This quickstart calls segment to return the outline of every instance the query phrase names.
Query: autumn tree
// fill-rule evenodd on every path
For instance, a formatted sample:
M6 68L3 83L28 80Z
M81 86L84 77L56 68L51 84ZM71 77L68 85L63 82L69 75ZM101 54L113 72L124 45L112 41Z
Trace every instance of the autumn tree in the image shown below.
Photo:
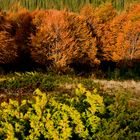
M37 62L43 65L47 66L52 63L55 68L59 70L65 71L70 65L74 61L80 61L80 63L86 63L87 59L91 59L90 60L92 64L97 63L96 56L96 38L93 38L91 33L83 16L79 16L79 15L73 13L69 13L65 11L49 10L44 13L44 19L39 27L37 27L37 31L35 35L32 35L31 40L31 54L33 59ZM33 21L34 23L38 24L39 20L35 17Z
M98 8L92 8L91 6L85 7L81 10L81 14L85 16L87 21L90 26L92 31L93 31L93 36L96 36L98 41L98 59L99 57L101 61L107 61L118 62L123 60L126 59L130 60L138 58L139 50L139 21L140 17L139 12L140 14L140 7L138 3L127 10L118 14L110 4L108 4Z
M11 34L12 28L11 24L10 23L10 22L7 17L7 13L5 13L1 11L0 14L0 64L3 64L14 63L18 55L17 50L17 46L14 39Z
M125 27L124 26L125 38L126 42L125 43L127 47L126 48L126 54L127 54L125 58L129 60L136 59L140 59L140 4L138 4L133 6L129 9L128 14L128 21Z
M10 21L12 26L12 35L14 39L17 46L18 53L18 57L16 61L16 67L21 69L25 69L29 66L31 65L32 61L30 57L30 52L29 48L30 42L30 36L32 31L33 33L33 27L31 23L32 23L32 18L31 14L27 9L20 7L19 8L17 7L16 11L10 10L8 12L7 17Z
M107 52L107 55L112 54L109 56L112 56L111 59L116 62L123 61L127 61L127 63L133 59L138 59L139 57L139 35L140 31L139 27L140 23L139 17L140 9L138 5L136 6L131 6L133 7L128 10L130 11L123 12L121 13L117 16L110 22L109 34L105 34L104 36L105 38L103 42L104 42L104 48L103 46L104 52ZM113 47L110 47L111 46Z
M16 46L14 38L7 32L5 31L0 31L0 64L5 64L14 63L18 55L17 48L17 44Z
M101 6L97 8L95 8L90 5L89 5L85 7L81 10L81 14L84 15L89 26L93 36L97 38L97 49L98 47L97 57L102 61L106 60L110 60L112 59L109 53L111 52L109 50L108 52L104 49L106 48L112 49L111 48L111 46L106 47L108 46L105 45L107 44L106 41L110 41L107 39L109 39L113 36L110 33L110 23L112 20L117 14L116 10L113 7L110 3L108 3L106 4ZM110 38L106 39L106 36Z

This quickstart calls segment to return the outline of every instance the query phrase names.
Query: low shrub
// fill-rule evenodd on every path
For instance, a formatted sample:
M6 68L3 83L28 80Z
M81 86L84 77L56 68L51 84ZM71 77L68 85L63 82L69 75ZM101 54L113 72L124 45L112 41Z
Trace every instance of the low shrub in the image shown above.
M75 92L75 96L70 98L66 95L63 99L59 100L55 96L47 95L43 93L38 89L34 92L34 95L32 99L24 100L19 105L18 101L12 100L11 99L9 103L3 102L0 107L1 108L0 113L0 140L9 139L21 139L19 140L26 139L52 139L56 140L61 139L65 140L70 139L91 139L95 133L97 128L100 124L100 118L96 114L103 113L104 109L103 98L96 93L97 92L92 93L88 91L80 85L79 85Z
M14 100L9 99L9 103L2 102L0 108L0 139L31 139L35 138L40 139L97 139L112 139L116 140L121 139L133 139L140 140L140 104L139 99L137 99L127 91L122 89L115 89L110 91L106 91L100 88L99 84L95 84L92 80L88 79L81 79L74 80L66 76L43 75L36 73L27 73L23 75L16 73L16 76L10 78L0 82L0 88L3 88L11 92L10 89L16 89L21 88L28 87L27 93L25 98ZM33 94L29 96L28 91L35 88L38 87L44 91L51 91L46 94L37 89ZM81 84L75 89L76 86L73 84L80 82L88 89L93 92L87 91ZM7 98L11 98L11 96L7 96ZM57 89L54 91L55 87Z
M139 133L140 125L140 111L139 106L140 108L140 103L139 101L129 97L132 97L127 93L123 91L118 91L115 96L109 95L104 95L105 112L103 116L101 116L101 124L94 138L99 140L102 139L106 140L110 139L117 140L122 140L120 139L127 140L132 139L139 140L140 138L140 131Z
M33 91L34 90L39 87L41 90L45 91L49 91L54 90L54 89L57 85L58 84L54 81L56 81L59 79L55 79L55 76L44 74L44 75L40 73L34 72L35 73L31 72L26 72L25 74L15 73L15 75L6 79L5 80L0 82L0 87L1 89L5 89L12 90L20 88L25 89L29 89Z

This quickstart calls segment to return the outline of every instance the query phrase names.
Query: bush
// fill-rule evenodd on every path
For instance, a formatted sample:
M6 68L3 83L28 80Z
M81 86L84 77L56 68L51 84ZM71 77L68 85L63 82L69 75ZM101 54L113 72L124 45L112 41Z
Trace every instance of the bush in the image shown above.
M68 97L68 95L62 96L65 97L58 100L57 96L45 95L47 94L43 93L38 89L34 92L34 98L27 100L23 100L20 105L17 101L12 100L8 103L4 102L1 104L0 117L0 136L1 140L6 139L21 139L19 140L26 139L62 139L64 140L72 138L85 139L92 139L92 137L95 133L97 128L100 124L100 118L96 114L102 113L104 109L104 106L102 97L95 93L91 93L83 88L80 84L75 92L75 96L71 98Z
M56 77L48 74L44 75L40 73L26 72L25 74L15 73L15 75L14 76L10 78L10 77L5 80L0 82L0 87L1 89L5 89L14 90L19 88L23 89L27 89L33 91L37 88L39 87L41 90L46 91L51 91L59 85L55 82L57 81Z
M132 139L139 140L140 138L140 131L139 133L140 125L140 111L139 107L140 107L139 101L135 100L135 103L133 100L135 99L130 98L130 96L125 92L118 91L115 96L109 95L105 95L104 99L105 107L105 113L101 118L101 124L94 138L97 139L104 139L106 140L111 139L118 140L122 139L127 140Z
M8 138L15 139L13 138L22 139L31 139L35 138L40 139L97 139L112 139L112 138L116 140L121 139L134 139L139 140L140 136L139 130L140 128L140 103L138 99L126 91L121 89L108 91L100 90L100 87L92 81L87 79L80 80L89 90L93 90L92 94L79 84L74 93L75 84L68 89L70 90L63 90L60 88L55 88L60 90L54 92L54 88L59 87L59 83L64 89L66 85L63 83L69 83L70 78L66 77L62 78L58 76L56 81L56 77L51 77L51 75L41 75L37 73L28 73L23 76L17 73L15 77L11 78L8 80L1 82L2 84L0 85L1 89L4 88L9 91L7 98L15 98L16 96L11 97L16 91L12 94L10 89L14 89L19 88L21 93L23 89L28 87L30 93L34 89L39 82L39 87L40 89L49 91L53 90L53 92L43 93L37 89L32 95L26 94L26 97L21 95L17 98L18 101L9 99L9 103L1 102L0 111L0 139L4 139ZM79 81L75 81L76 83Z

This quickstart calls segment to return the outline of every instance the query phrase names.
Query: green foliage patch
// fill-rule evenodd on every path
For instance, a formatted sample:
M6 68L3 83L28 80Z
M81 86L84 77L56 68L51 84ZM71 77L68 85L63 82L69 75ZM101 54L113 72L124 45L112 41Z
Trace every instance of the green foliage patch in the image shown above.
M105 108L105 112L103 116L101 118L101 124L99 127L98 131L95 136L94 138L96 139L100 139L109 140L107 139L120 140L120 139L127 140L132 139L139 140L140 138L140 131L139 133L140 127L140 111L139 106L140 108L140 103L133 102L132 98L127 94L119 91L113 98L113 96L105 95L104 100Z
M24 74L16 73L12 76L10 76L1 82L0 83L0 88L7 89L13 89L22 88L26 88L34 90L38 87L40 87L40 89L50 91L57 86L57 82L55 78L55 77L51 76L53 75L48 74L48 75L46 74L34 72L27 72Z
M3 101L0 106L0 140L9 139L15 140L18 139L22 140L23 139L50 139L59 140L76 139L81 140L85 139L94 140L94 139L98 140L105 139L105 140L112 139L117 140L122 139L127 140L131 139L140 140L140 105L139 101L135 102L133 98L123 91L119 91L114 94L103 93L96 88L95 86L93 92L87 90L81 85L83 84L78 84L77 88L69 94L65 93L53 94L44 93L37 89L34 91L32 98L28 98L24 99L20 102L19 101L10 99L8 103ZM90 85L88 89L91 89ZM87 83L86 79L84 82Z
M99 95L95 91L92 93L88 91L79 84L75 92L75 96L71 98L67 96L60 100L57 100L57 97L48 95L42 93L38 88L34 93L33 99L23 100L20 105L18 101L12 100L8 103L4 102L1 104L0 117L0 140L6 139L10 139L14 140L18 139L22 140L23 139L52 139L56 140L60 139L65 140L72 138L85 139L92 139L93 135L96 131L96 130L100 123L100 119L97 114L102 114L104 111L104 107L103 98ZM67 104L66 102L67 99Z

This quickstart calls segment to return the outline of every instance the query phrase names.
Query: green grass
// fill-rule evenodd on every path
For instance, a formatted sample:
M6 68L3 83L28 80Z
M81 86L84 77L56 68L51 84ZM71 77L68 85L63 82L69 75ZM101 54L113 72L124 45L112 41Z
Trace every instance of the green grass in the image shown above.
M35 89L39 87L43 90L47 90L47 91L56 89L55 88L55 87L62 86L69 84L74 84L83 83L88 89L88 87L90 88L94 85L93 81L90 80L92 79L84 78L80 78L75 76L69 75L60 75L52 73L46 73L34 72L18 73L16 72L11 74L1 76L0 81L0 88L12 89L19 88L31 88Z
M59 94L66 93L71 94L79 83L82 83L87 89L92 90L96 87L98 88L99 87L98 84L94 83L94 82L92 79L84 78L77 77L73 75L59 75L54 73L50 73L32 72L28 72L24 73L13 73L5 75L1 75L0 78L0 100L2 101L7 99L8 98L21 98L21 96L27 98L31 94L38 88L42 91L46 92L49 94Z
M96 80L90 76L86 78L87 77L78 77L75 75L61 75L53 73L30 72L23 73L19 73L15 72L10 74L0 76L0 96L4 97L6 100L7 96L9 98L13 98L21 96L27 97L31 94L38 88L42 91L46 92L49 94L60 94L64 93L71 94L73 93L77 85L80 83L88 90L92 91L96 88L101 94L109 94L114 95L118 92L123 92L129 95L132 95L133 99L135 98L138 99L139 97L139 92L138 94L139 88L136 86L140 84L136 83L136 81L134 87L129 87L129 84L131 84L131 81L128 81L127 83L119 81L110 81L110 82L106 80ZM125 84L124 87L120 84ZM125 88L128 87L130 88Z

